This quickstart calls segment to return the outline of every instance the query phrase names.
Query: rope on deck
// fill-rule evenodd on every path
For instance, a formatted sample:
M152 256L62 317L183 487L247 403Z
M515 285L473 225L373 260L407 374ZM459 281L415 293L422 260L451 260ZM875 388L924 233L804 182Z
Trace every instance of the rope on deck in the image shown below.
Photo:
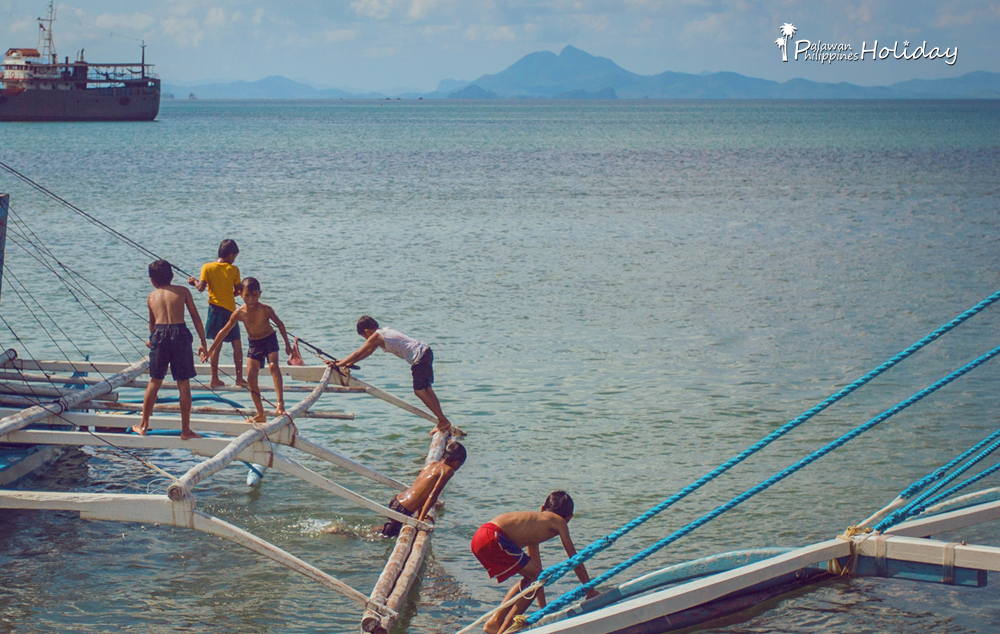
M588 591L645 559L669 544L683 537L754 496L793 474L865 432L1000 354L1000 345L894 406L757 485L680 529L594 579L561 596L527 618L528 624L533 624L546 615L562 608L585 595ZM584 560L575 561L581 554L543 572L547 581L556 580ZM958 475L958 470L933 489L912 502L907 508L914 506ZM983 459L977 455L976 461Z

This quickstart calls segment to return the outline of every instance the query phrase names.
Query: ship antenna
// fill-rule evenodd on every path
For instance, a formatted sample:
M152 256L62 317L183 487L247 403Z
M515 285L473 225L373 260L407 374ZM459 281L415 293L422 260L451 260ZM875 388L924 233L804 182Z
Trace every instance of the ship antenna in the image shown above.
M54 8L54 0L50 0L49 12L47 18L37 18L40 30L38 47L41 51L41 57L50 57L52 65L57 63L57 55L52 35L52 24L56 19L56 12ZM46 28L43 22L48 22L48 28Z
M145 48L146 46L143 39L140 44L142 51L141 62L141 66L142 78L145 78Z

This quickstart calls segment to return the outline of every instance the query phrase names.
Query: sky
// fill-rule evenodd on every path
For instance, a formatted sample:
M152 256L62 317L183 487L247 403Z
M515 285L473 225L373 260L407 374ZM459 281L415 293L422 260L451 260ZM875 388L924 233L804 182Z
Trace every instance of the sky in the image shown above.
M954 77L976 70L1000 71L1000 2L981 1L867 0L754 2L746 0L258 0L81 0L56 3L55 44L59 56L74 58L83 47L90 62L117 62L138 60L140 38L147 43L147 61L156 65L155 71L166 83L186 85L215 81L256 80L276 74L324 88L389 91L397 89L433 90L442 78L472 80L484 74L499 72L529 53L546 49L558 53L566 44L612 60L631 72L650 75L668 71L691 73L726 71L780 81L800 77L816 81L879 85L912 79ZM891 59L823 63L792 59L798 40L850 45L854 53L878 40L879 48L897 43L897 56L918 46L959 49L953 66L941 59ZM36 46L38 39L37 17L46 14L46 0L0 0L0 48ZM789 22L797 29L786 45L790 61L782 62L779 27Z

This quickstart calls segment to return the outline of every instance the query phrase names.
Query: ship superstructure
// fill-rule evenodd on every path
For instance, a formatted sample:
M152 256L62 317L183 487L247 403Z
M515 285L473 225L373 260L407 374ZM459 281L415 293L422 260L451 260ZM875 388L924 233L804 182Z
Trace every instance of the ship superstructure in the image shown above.
M91 64L85 61L82 49L73 63L66 57L59 63L52 34L52 24L56 19L54 6L50 3L48 17L39 19L39 42L36 48L11 48L6 51L0 76L0 121L151 121L157 116L160 102L160 79L150 71L154 67L145 63L145 45L140 63Z

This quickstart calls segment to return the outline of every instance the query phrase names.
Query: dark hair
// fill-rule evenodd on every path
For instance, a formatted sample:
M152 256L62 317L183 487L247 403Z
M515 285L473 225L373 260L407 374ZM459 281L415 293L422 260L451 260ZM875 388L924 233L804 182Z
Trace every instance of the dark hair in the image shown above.
M236 242L230 239L225 239L220 244L218 251L218 258L224 258L230 255L234 255L239 253L239 249Z
M173 270L171 264L165 260L161 259L151 263L148 268L148 274L153 284L158 287L167 285L173 280Z
M357 322L357 331L359 335L364 336L365 330L379 330L379 325L376 320L368 315L362 315Z
M245 290L249 292L256 292L259 294L261 291L260 283L256 278L250 277L245 277L242 283Z
M542 508L543 511L551 511L558 515L568 522L573 515L574 507L574 503L569 494L562 490L558 490L549 494Z
M465 447L460 443L456 441L452 441L447 444L442 456L443 461L457 463L459 468L465 462L467 455Z

